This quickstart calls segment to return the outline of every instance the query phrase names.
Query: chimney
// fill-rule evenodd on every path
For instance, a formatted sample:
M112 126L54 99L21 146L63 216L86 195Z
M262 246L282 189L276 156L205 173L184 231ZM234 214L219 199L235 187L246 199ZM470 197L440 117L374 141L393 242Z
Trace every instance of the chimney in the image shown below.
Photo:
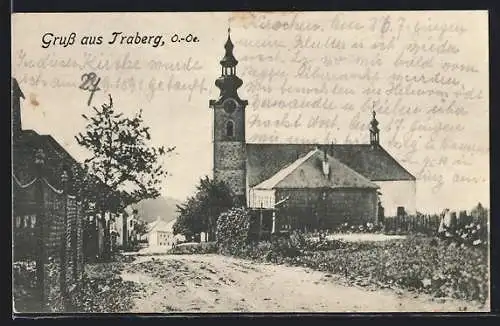
M12 77L12 87L11 91L12 107L12 134L14 139L17 139L21 133L22 129L21 121L20 102L20 98L24 99L25 97L16 79Z

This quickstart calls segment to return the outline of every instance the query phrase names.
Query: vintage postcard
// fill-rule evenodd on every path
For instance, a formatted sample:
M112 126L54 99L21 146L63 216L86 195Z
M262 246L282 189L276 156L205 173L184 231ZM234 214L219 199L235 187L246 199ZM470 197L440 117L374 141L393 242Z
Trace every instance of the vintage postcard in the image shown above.
M488 12L482 11L365 11L353 12L66 13L12 14L12 76L13 308L15 313L118 313L286 312L290 313L341 312L490 312L489 247L489 85Z

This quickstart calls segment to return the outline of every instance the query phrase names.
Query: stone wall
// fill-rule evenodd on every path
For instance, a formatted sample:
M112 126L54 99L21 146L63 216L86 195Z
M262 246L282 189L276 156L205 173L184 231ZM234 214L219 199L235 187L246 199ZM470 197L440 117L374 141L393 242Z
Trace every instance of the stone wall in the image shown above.
M245 182L246 178L245 170L214 170L214 180L221 180L225 182L228 186L234 195L241 196L246 196Z

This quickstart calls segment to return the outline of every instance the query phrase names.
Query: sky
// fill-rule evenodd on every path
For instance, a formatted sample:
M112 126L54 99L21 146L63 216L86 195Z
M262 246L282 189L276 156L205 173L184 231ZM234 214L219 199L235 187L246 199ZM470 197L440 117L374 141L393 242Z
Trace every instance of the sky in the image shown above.
M487 14L483 12L462 12L324 13L132 13L14 14L12 21L12 71L26 96L22 104L22 127L54 136L78 161L87 155L73 138L85 126L81 115L93 112L90 106L103 104L111 93L116 108L131 116L142 107L146 124L151 127L153 145L175 146L177 151L163 162L171 174L166 180L161 194L182 200L192 194L199 179L205 175L211 176L212 163L211 122L212 118L208 103L219 95L213 81L220 75L220 65L229 26L239 64L237 70L244 83L239 92L241 98L249 100L246 126L247 142L283 142L368 143L368 124L374 104L380 125L382 146L417 178L417 210L435 212L445 207L468 209L480 201L489 207L489 147ZM102 79L88 107L89 92L79 88L82 76L92 72ZM133 44L110 43L114 33L131 38ZM81 44L84 37L97 40L101 36L102 44ZM144 38L150 44L134 44L134 40ZM159 34L161 38L159 47L153 42Z

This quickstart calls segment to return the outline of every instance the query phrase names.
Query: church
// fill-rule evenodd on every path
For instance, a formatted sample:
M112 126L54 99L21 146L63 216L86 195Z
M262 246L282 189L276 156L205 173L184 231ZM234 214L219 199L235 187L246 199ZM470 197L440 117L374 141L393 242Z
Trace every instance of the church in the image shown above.
M241 204L272 217L272 231L297 228L309 230L333 228L341 223L358 224L371 222L376 223L384 216L394 216L402 214L416 214L416 178L383 148L379 141L379 128L375 111L372 117L369 130L369 141L365 144L268 144L246 143L245 132L245 112L248 102L239 97L238 90L244 83L236 74L237 61L233 54L234 47L229 33L225 46L225 53L221 61L221 76L216 79L215 84L221 92L217 99L208 101L213 113L213 178L217 181L224 181L229 187Z

